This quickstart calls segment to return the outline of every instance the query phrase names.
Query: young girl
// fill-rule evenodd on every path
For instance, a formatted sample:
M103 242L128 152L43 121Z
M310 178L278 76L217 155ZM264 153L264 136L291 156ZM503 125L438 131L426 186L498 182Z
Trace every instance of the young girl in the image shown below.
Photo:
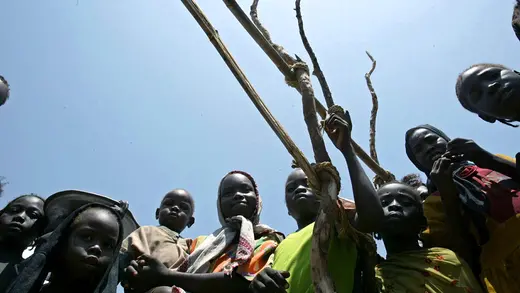
M150 282L148 288L160 286L176 286L192 293L218 292L233 293L247 292L249 284L253 277L267 265L269 258L283 238L283 235L264 225L259 225L259 219L262 206L255 181L249 174L241 171L234 171L227 174L221 181L218 192L217 209L222 227L216 230L213 234L195 239L191 245L191 253L183 268L186 273L169 270L157 260L145 255L141 257L128 269L133 270L137 283Z
M73 292L86 293L98 292L115 293L118 281L118 272L117 257L123 237L123 227L120 216L111 208L103 205L92 204L81 207L64 220L45 240L37 249L32 257L20 265L19 274L6 292L11 293L63 293ZM44 282L49 272L51 276L48 283L44 286Z
M22 253L42 232L45 226L44 211L44 199L34 194L23 195L9 202L4 209L0 210L0 272L1 274L8 265L15 265L22 261ZM0 283L0 288L3 286Z
M474 276L469 266L451 250L438 247L428 248L420 246L419 234L426 226L426 220L423 215L422 200L418 191L414 188L399 182L392 182L380 188L378 193L385 216L379 231L375 231L384 242L388 258L376 267L376 274L381 292L395 292L464 293L471 292L475 293L482 292L480 285Z

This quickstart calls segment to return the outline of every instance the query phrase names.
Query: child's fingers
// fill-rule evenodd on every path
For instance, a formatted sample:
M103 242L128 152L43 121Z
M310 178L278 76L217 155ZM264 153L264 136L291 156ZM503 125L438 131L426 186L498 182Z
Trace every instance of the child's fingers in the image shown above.
M125 273L126 271L127 275L129 275L134 277L138 275L138 272L136 268L135 268L131 265L129 266L125 269Z

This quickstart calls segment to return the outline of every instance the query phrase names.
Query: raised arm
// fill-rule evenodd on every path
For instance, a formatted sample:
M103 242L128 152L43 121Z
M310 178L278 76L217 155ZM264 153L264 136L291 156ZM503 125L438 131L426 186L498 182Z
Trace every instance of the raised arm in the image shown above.
M373 232L377 231L382 221L384 214L380 201L370 179L366 174L356 156L351 145L351 135L352 125L349 113L347 110L343 118L338 115L334 114L327 119L325 127L327 134L334 144L343 154L347 164L349 171L356 208L356 215L353 226L363 232Z

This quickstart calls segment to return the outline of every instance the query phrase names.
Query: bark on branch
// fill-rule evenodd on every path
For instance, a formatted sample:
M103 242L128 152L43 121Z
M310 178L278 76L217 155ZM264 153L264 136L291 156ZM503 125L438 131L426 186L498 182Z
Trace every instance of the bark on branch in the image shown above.
M301 0L296 0L295 5L296 16L298 23L299 31L302 42L312 62L313 66L313 73L317 78L320 84L326 103L329 108L334 105L332 94L329 87L324 74L322 71L317 58L309 42L305 32L304 27L303 20L301 12ZM259 0L255 0L256 2Z

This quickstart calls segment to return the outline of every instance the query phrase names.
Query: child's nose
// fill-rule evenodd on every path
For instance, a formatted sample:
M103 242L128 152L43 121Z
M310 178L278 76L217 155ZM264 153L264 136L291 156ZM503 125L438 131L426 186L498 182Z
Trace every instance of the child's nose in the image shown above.
M94 244L96 245L91 246L87 251L89 255L93 255L99 257L101 256L102 252L101 248L99 244Z

